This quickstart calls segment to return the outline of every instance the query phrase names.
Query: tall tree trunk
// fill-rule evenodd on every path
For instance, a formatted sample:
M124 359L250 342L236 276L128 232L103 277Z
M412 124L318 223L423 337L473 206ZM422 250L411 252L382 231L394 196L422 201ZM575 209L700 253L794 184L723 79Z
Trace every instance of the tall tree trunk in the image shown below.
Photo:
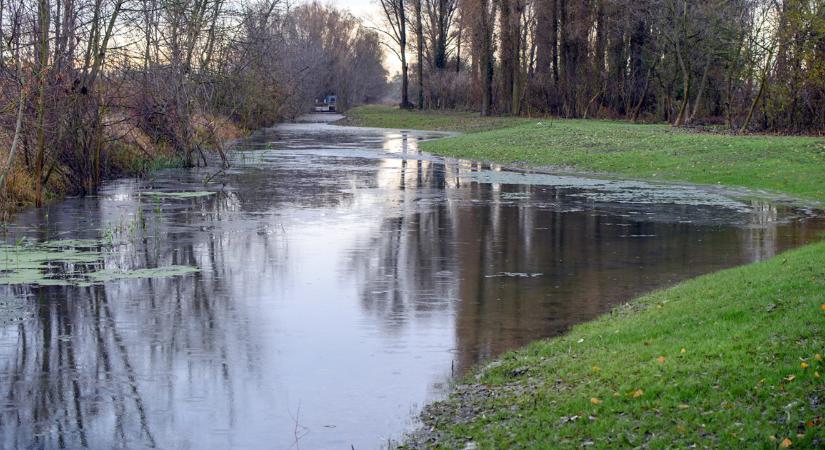
M631 121L635 124L638 120L638 118L643 107L648 90L650 79L652 75L655 65L649 68L647 74L645 78L643 87L637 103L633 110L631 117Z
M553 68L553 50L554 40L552 23L555 19L554 8L555 10L555 0L536 0L536 28L535 32L536 58L536 73L542 81L546 81Z
M642 90L646 93L648 89L649 77L652 67L647 67L651 64L646 63L644 56L644 50L647 45L649 36L647 25L643 20L639 20L634 25L629 37L629 74L631 86L627 95L631 101L644 97ZM615 81L620 85L624 81L620 77ZM622 57L618 54L617 61ZM617 77L623 76L617 73Z
M433 64L436 71L444 70L447 66L447 48L449 36L448 36L452 13L453 13L451 3L446 0L435 0L432 22L434 27L433 52Z
M595 45L593 59L593 68L594 76L597 77L596 85L600 87L603 83L605 64L606 38L605 23L606 19L605 14L604 0L596 0L595 37Z
M516 51L516 45L514 41L513 28L513 13L512 2L516 0L499 0L499 43L501 67L500 77L501 83L501 88L499 100L503 112L508 114L511 110L511 101L513 94L514 78L515 70L514 63L517 58Z
M552 52L552 64L553 80L554 86L558 86L559 80L559 59L558 36L559 0L550 0L551 15L550 20L550 34L551 40L550 45Z
M406 54L407 46L407 31L406 8L403 0L399 0L398 12L399 44L399 51L402 67L401 108L408 109L412 107L412 105L409 100L409 71Z
M418 103L417 107L420 110L424 108L424 82L423 78L424 52L424 46L422 12L422 0L414 0L415 2L416 37L417 43L417 69Z
M682 125L686 121L687 109L690 97L691 73L682 55L681 48L677 47L676 52L677 58L682 75L683 81L683 98L678 113L674 122L673 126L677 127Z
M24 113L25 95L25 88L22 76L22 70L19 69L21 66L20 62L18 61L18 74L20 85L19 101L14 135L10 149L7 162L0 177L0 199L5 198L6 188L6 178L14 161L15 154L19 144L22 126L22 121Z
M461 58L463 29L464 25L463 20L459 23L459 27L457 33L456 56L456 73L460 73L462 60Z
M38 76L39 90L36 110L37 124L38 128L37 133L37 147L35 159L35 174L36 180L35 205L39 207L43 205L43 170L45 162L45 115L46 93L47 75L49 51L49 31L50 13L48 0L39 0L38 5L39 47Z
M481 115L488 116L492 114L494 60L492 36L493 30L493 23L495 19L495 4L490 0L477 0L480 7L479 20L479 28L481 36L481 47L480 70L482 89L482 100Z
M773 58L774 48L771 48L769 52L767 60L765 63L765 67L761 77L760 86L757 95L753 100L750 106L746 117L739 131L743 132L747 131L756 108L760 100L763 97L769 75L773 62Z
M523 0L511 0L512 15L511 16L511 41L513 45L511 60L512 68L512 80L510 100L510 112L515 115L520 114L522 95L522 62L524 55L522 55L523 49L522 43L527 41L522 37L522 22L524 10Z
M694 101L694 105L691 113L689 119L688 117L687 123L690 123L694 121L701 105L705 88L707 82L708 74L711 64L711 59L708 57L703 73L696 99Z

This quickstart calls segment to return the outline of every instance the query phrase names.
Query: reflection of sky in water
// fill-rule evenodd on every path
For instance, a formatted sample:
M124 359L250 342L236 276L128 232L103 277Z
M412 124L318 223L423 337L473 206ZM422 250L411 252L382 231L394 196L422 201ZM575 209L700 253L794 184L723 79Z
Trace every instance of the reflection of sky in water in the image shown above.
M541 337L554 335L642 292L710 271L763 258L812 239L823 226L786 207L732 200L718 191L620 181L603 181L561 176L508 173L485 164L443 159L418 153L416 139L436 135L301 124L258 132L233 157L235 166L206 187L202 181L217 168L160 171L150 180L122 180L108 184L98 197L72 199L22 214L9 228L7 243L24 234L34 240L100 237L111 225L143 220L146 226L103 259L105 267L127 269L183 265L199 267L200 273L178 278L117 281L87 288L2 286L0 295L18 298L11 313L0 317L0 382L7 400L0 414L0 447L78 447L289 448L298 433L302 448L373 448L401 434L422 404L439 396L451 372ZM213 191L213 196L189 199L157 199L137 192Z

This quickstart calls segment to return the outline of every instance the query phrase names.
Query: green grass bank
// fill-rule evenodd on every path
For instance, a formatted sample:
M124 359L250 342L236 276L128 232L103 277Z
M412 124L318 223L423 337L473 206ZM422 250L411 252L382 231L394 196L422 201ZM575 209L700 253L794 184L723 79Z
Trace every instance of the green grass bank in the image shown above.
M435 112L431 111L421 112L413 110L402 110L396 107L377 105L369 105L354 108L346 112L346 118L338 124L346 125L385 128L392 128L437 131L450 131L466 133L471 133L501 129L521 123L527 123L528 119L505 117L481 117L478 113L454 111Z
M711 274L639 298L594 321L577 326L563 337L539 341L525 348L506 354L465 376L448 399L426 408L424 431L411 437L407 446L462 448L471 442L479 448L625 448L686 448L694 445L707 448L822 448L825 444L825 362L825 245L825 241L783 254L768 261ZM616 122L579 120L480 118L471 114L407 112L384 106L353 109L347 123L366 126L464 131L466 135L424 143L424 150L450 156L532 166L557 166L640 178L673 180L771 190L814 201L825 201L825 140L811 137L737 136L676 130L664 125L638 125Z
M634 124L613 121L504 118L483 118L473 113L451 113L406 111L384 106L368 106L354 109L348 113L347 123L365 126L465 132L462 136L423 143L423 149L436 154L476 160L541 167L555 166L590 172L600 172L635 178L685 181L694 183L745 187L780 192L805 199L825 201L825 138L789 136L735 135L704 133L661 125Z
M599 448L690 448L778 448L784 443L795 448L822 448L825 437L822 420L825 397L823 353L825 346L825 243L818 243L764 262L701 277L643 297L595 321L578 326L563 337L536 342L526 348L505 355L462 380L473 387L460 389L449 399L430 408L425 415L425 423L439 432L438 447L461 448L470 440L482 448L570 448L588 446Z

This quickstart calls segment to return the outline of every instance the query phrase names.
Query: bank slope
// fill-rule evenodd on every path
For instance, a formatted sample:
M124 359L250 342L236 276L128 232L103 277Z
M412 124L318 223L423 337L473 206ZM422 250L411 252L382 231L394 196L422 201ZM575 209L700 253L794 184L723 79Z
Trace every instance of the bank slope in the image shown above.
M537 342L523 349L503 355L494 362L467 376L449 400L430 406L424 414L426 428L436 430L411 444L459 449L471 441L482 448L570 448L579 446L673 448L699 447L728 448L743 446L773 449L787 444L797 448L821 448L825 443L825 429L822 422L825 388L823 384L825 344L825 242L783 254L769 261L708 275L644 296L595 321L580 325L563 337Z

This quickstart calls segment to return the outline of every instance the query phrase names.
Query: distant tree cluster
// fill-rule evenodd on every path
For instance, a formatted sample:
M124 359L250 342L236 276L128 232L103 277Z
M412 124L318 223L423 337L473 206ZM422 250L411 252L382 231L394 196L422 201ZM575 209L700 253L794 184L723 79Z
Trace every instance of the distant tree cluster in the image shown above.
M385 42L402 61L401 106L410 107L475 109L488 114L550 114L565 117L599 117L670 122L674 125L714 124L741 131L753 129L792 132L825 131L825 1L815 0L378 0L388 24Z
M306 111L317 96L336 92L343 106L369 101L384 95L385 78L379 37L348 13L314 3L291 7L281 0L0 0L0 185L0 196L42 204L45 190L93 193L103 179L130 169L139 162L171 157L185 165L206 164L205 148L214 149L225 159L222 143L233 124L252 129Z

